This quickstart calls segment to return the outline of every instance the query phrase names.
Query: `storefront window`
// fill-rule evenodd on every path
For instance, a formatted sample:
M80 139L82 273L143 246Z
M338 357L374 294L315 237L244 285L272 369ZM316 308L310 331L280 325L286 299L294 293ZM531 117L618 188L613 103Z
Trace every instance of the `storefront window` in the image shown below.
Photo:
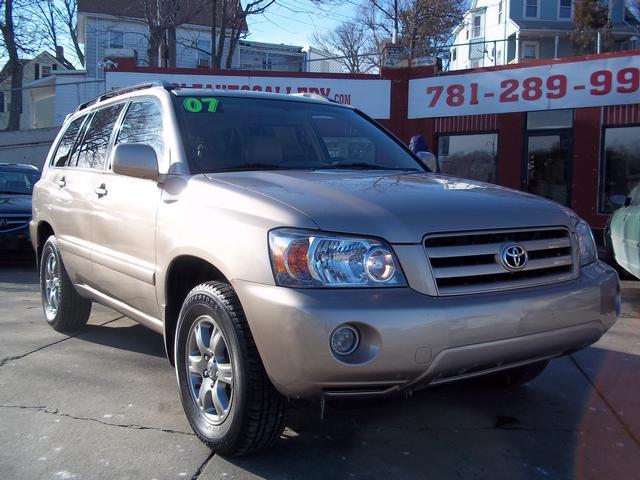
M494 133L487 134L455 135L440 136L438 142L438 159L442 173L453 176L492 183L496 183L498 135Z
M549 129L572 128L573 124L573 109L565 109L561 110L550 110L527 112L527 130Z
M601 184L601 192L599 202L600 213L611 213L616 207L609 201L613 195L628 195L635 186L640 183L640 125L632 127L624 127L606 128L604 136L604 153Z

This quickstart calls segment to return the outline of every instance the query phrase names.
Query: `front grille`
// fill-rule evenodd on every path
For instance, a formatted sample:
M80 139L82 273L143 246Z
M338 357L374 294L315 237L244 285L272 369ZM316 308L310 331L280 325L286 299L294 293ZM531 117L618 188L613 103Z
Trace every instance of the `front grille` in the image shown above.
M568 280L576 277L577 271L575 267L573 242L570 232L564 228L548 228L520 230L477 232L429 235L425 240L426 251L435 280L439 295L454 295L520 288ZM500 254L503 248L511 243L519 244L527 251L528 261L520 271L510 271L501 263Z
M0 213L0 233L4 232L8 232L19 229L25 227L29 222L32 216L23 214L6 214Z

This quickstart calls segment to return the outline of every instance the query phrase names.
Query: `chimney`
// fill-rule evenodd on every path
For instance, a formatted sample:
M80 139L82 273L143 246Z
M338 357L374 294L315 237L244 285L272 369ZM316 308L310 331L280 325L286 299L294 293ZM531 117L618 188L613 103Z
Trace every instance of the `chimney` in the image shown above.
M56 46L56 59L60 62L64 63L65 62L64 51L64 47L62 46Z

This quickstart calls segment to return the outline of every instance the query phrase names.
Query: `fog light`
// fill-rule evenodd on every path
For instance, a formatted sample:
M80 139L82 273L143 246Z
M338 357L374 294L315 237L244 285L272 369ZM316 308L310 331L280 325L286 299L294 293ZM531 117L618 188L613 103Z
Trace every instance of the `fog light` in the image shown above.
M355 351L358 346L359 340L359 335L357 330L355 327L348 325L343 325L334 330L331 337L331 348L336 354L343 355L347 355Z

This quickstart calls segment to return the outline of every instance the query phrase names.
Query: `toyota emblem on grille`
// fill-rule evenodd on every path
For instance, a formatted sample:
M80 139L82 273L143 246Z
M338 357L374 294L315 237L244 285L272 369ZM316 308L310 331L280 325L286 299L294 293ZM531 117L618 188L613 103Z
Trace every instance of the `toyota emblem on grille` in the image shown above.
M5 218L0 218L0 227L6 227L8 223L7 219Z
M500 254L500 262L508 271L518 271L523 269L526 265L528 261L528 253L522 245L515 243L511 243L502 247Z

